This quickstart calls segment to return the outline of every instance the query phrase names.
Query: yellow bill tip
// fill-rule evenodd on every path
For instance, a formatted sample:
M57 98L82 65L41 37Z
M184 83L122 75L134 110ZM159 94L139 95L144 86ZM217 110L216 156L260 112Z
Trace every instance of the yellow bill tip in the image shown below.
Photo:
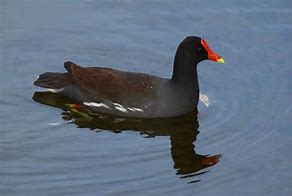
M215 60L219 63L225 63L224 59L222 58Z

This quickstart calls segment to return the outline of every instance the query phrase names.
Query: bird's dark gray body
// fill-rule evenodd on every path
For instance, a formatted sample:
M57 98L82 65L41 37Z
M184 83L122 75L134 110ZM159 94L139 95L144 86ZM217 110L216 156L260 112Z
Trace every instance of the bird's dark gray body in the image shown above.
M156 89L151 96L139 97L128 97L128 99L118 100L120 101L114 101L107 99L105 99L100 96L93 96L99 93L94 91L94 95L90 95L85 93L76 85L71 85L65 86L61 89L58 92L80 103L94 111L98 112L111 114L119 116L143 118L152 117L150 118L179 116L187 113L196 109L197 102L196 98L200 92L194 88L190 87L191 89L173 88L170 80L168 79L160 78L159 83L152 87Z

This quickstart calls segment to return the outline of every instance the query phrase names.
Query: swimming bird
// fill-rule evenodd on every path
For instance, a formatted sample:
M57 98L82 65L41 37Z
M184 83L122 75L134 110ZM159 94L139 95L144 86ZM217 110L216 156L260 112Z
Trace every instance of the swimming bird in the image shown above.
M171 78L164 78L142 73L127 72L104 67L82 67L70 61L65 62L64 67L68 71L64 73L48 72L41 74L34 84L38 86L50 89L57 93L60 93L77 102L80 107L87 107L96 112L109 114L126 117L149 118L171 117L180 116L196 110L199 98L199 86L197 72L197 64L204 60L211 60L220 63L224 63L224 60L209 47L205 39L194 36L188 36L179 44L174 58L173 69L173 73Z

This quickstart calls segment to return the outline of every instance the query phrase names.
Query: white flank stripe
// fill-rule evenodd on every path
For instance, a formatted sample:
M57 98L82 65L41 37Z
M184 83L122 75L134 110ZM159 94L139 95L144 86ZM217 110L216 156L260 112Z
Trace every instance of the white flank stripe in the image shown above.
M63 90L62 88L60 89L46 89L49 91L53 93L57 93Z
M111 109L109 106L103 103L88 102L83 102L84 105L92 107L103 107L109 109Z
M116 107L114 108L122 112L127 113L128 111L125 107L118 103L114 103L112 104Z

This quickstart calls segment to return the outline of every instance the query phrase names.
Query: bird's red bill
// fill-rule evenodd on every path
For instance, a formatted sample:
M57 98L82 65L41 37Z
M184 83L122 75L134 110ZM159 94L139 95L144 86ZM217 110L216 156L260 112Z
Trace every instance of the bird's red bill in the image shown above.
M207 52L208 54L208 59L219 63L224 63L224 61L222 57L217 54L212 50L204 39L201 39L201 43Z

